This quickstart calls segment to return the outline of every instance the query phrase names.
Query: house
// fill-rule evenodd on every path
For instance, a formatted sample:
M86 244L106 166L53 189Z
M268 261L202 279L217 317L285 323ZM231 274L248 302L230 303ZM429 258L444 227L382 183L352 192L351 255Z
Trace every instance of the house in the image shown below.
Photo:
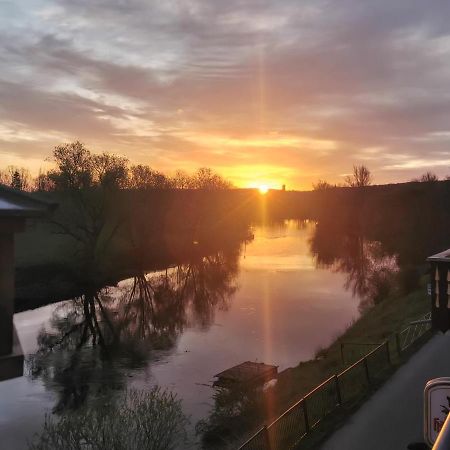
M38 200L27 194L14 190L0 184L0 381L23 375L23 355L20 343L14 329L13 322L15 290L14 277L15 270L14 263L15 235L25 229L27 219L45 216L51 212L56 206Z

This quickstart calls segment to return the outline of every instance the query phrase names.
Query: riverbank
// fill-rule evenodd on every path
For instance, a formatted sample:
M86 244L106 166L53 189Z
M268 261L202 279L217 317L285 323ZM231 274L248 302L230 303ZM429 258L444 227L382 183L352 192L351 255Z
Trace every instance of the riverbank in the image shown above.
M252 242L253 236L248 226L239 226L232 228L216 227L214 235L208 230L194 233L190 232L171 233L159 232L145 240L139 247L138 251L133 251L129 243L114 243L93 271L87 270L80 258L80 252L72 237L55 233L55 229L47 222L41 221L33 224L27 231L17 236L16 261L16 289L15 312L20 312L79 296L85 292L87 284L97 290L109 286L115 286L121 281L141 273L156 272L199 261L204 257L214 255L220 252L237 255L241 246Z
M301 362L298 366L284 370L279 374L278 383L274 388L267 392L264 400L265 416L261 419L266 423L270 423L319 384L333 375L340 372L361 356L374 348L372 344L380 343L389 340L395 346L394 334L401 331L412 321L426 314L429 310L429 302L425 292L426 279L422 279L419 289L406 295L394 295L386 299L369 310L359 319L349 326L347 330L337 337L328 348L318 350L315 359L309 361ZM359 406L372 390L354 402L341 409L336 416L325 420L318 430L311 433L311 438L302 442L301 448L314 448L352 412ZM351 343L361 354L348 354L345 349ZM393 369L402 362L393 350ZM341 344L345 343L343 356ZM393 370L384 375L385 380Z
M316 359L310 361L302 362L297 366L280 373L278 383L274 393L277 399L277 407L282 409L301 398L310 390L333 374L344 368L341 352L341 343L364 344L381 343L390 338L393 334L402 330L412 321L426 314L430 309L429 301L425 292L425 283L423 280L419 289L405 296L393 296L376 305L360 317L327 348L318 350ZM374 348L369 345L360 349L360 356ZM353 356L353 360L358 359Z
M214 399L214 391L210 386L214 374L245 360L274 361L284 368L296 365L299 359L310 359L318 346L325 344L357 314L359 299L351 297L345 287L345 274L336 273L325 268L317 268L309 250L309 238L314 233L315 223L299 224L291 222L284 227L253 227L254 240L234 256L230 248L211 258L203 258L186 267L169 272L169 289L180 294L175 304L169 297L151 296L151 305L156 305L156 315L149 316L137 294L132 297L133 311L138 315L128 323L140 324L144 319L152 334L129 341L128 335L138 329L129 327L120 342L126 344L126 349L136 353L154 341L155 333L161 330L162 336L173 337L170 350L144 352L146 360L130 368L124 366L127 362L117 358L103 365L101 352L91 352L89 343L81 353L88 361L75 367L69 363L77 356L76 348L82 333L72 334L59 359L57 349L52 349L49 364L58 359L63 374L70 373L74 376L49 380L44 389L51 392L49 408L53 408L68 384L81 382L89 384L89 402L96 398L97 379L107 380L105 389L116 386L117 376L123 372L126 377L120 378L124 383L146 389L155 384L170 388L182 398L186 414L190 416L192 425L207 417ZM16 320L20 336L27 353L34 353L40 343L49 341L37 339L40 328L57 332L51 324L54 310L68 328L72 317L82 320L82 316L74 314L76 302L68 302L65 307L50 306L16 315ZM116 288L108 289L108 295L127 304L130 298L133 279ZM17 414L6 419L12 426L28 413L28 406L22 409L16 408ZM22 380L24 394L28 397L40 380ZM161 286L162 276L157 274L148 276L151 287ZM326 324L326 332L317 335L315 324ZM267 342L274 347L273 360L267 356ZM56 335L58 342L64 335L65 327ZM43 415L34 418L36 423L41 423ZM29 327L33 322L36 330L32 334ZM333 305L329 307L331 291L333 295ZM2 428L7 435L9 424ZM273 318L269 324L264 320L268 317ZM45 373L52 375L52 366Z

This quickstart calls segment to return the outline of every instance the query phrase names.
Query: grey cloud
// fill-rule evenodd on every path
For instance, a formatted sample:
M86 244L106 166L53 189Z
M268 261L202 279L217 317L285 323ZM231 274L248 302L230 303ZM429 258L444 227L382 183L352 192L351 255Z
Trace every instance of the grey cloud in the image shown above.
M345 165L358 155L358 148L382 145L390 151L407 152L412 156L424 155L432 160L439 157L434 151L445 151L446 142L410 141L433 131L450 129L448 97L450 86L448 55L450 47L444 40L450 35L450 4L445 1L344 0L340 1L273 1L255 0L158 2L113 0L94 2L83 0L55 0L56 9L31 31L35 34L22 39L15 31L14 40L1 38L0 51L6 81L0 85L1 117L42 129L56 129L97 139L116 140L120 146L154 147L154 155L162 161L164 147L167 158L180 154L206 157L207 149L197 149L171 133L190 128L238 135L255 134L264 129L338 141ZM123 119L130 116L151 121L160 137L134 136L121 130L108 117ZM72 86L99 96L111 94L135 102L140 107L132 111L85 97ZM19 71L22 84L10 82ZM72 25L66 28L57 24L65 20ZM260 154L269 161L270 155L261 149ZM66 82L67 93L60 92Z
M100 136L113 132L114 128L108 125L108 122L102 119L103 116L121 116L124 112L119 108L104 105L73 94L58 94L39 91L10 82L0 82L0 94L1 102L0 111L3 119L27 124L32 128L43 130L53 130L69 132L73 135L82 135L87 132L92 136Z

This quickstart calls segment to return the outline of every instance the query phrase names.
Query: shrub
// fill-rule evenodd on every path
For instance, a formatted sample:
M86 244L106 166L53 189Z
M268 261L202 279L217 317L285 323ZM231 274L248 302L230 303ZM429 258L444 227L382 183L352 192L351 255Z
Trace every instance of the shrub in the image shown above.
M46 417L43 429L29 445L29 450L142 450L172 450L186 443L186 433L185 428L187 420L182 411L180 402L175 395L158 387L154 387L151 391L145 392L130 390L117 403L94 407L89 407L64 415L57 420L50 416Z

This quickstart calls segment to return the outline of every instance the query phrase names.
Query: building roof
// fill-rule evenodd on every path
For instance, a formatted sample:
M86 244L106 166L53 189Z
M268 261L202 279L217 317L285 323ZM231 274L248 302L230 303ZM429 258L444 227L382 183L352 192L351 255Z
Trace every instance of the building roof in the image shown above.
M430 262L446 262L450 263L450 249L447 249L447 250L431 256L427 258L427 261Z
M29 217L37 217L42 216L52 211L56 208L56 204L49 203L36 199L31 195L11 188L4 185L0 184L0 217L20 217L24 218Z

